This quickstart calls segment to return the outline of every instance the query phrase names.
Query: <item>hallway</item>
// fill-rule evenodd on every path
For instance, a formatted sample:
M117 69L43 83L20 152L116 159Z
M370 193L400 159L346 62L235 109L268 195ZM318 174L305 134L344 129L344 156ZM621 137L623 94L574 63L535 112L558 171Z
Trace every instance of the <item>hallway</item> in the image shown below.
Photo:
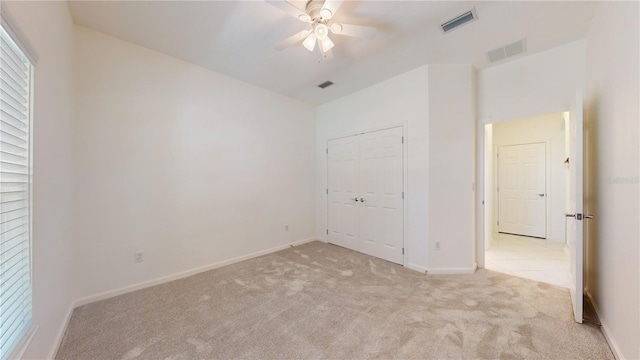
M564 249L564 243L508 234L493 234L493 239L485 254L485 268L491 270L568 288L570 283L569 270L569 259Z

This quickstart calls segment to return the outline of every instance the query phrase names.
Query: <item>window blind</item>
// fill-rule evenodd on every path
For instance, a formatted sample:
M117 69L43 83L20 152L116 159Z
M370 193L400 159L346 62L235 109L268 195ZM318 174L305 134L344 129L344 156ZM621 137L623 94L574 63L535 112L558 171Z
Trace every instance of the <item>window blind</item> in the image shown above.
M30 103L32 65L4 28L0 26L0 359L6 360L31 327L31 287L30 264L31 198Z

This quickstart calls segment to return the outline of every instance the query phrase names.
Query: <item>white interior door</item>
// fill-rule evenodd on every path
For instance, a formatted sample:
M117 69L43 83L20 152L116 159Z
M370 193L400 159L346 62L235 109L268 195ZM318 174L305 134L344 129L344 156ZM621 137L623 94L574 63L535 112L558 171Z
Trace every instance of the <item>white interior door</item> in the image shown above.
M397 263L403 264L404 221L403 192L403 162L402 127L397 127L329 141L328 148L328 242Z
M358 194L359 171L358 167L359 147L358 139L354 137L340 139L328 141L328 238L331 243L351 249L358 248L359 232L358 209L355 205Z
M546 203L547 199L546 186L546 143L534 143L517 145L499 146L498 154L498 232L542 238L546 238Z
M359 137L360 145L360 219L361 252L397 263L403 263L402 249L403 245L403 192L402 128L394 128L386 130L366 133Z
M575 102L570 109L569 160L570 183L569 196L569 208L567 212L567 244L569 248L570 266L570 292L573 306L575 321L581 324L583 319L583 263L584 259L583 218L583 166L584 162L583 153L583 137L584 133L583 124L583 106L581 93L579 92L576 97Z

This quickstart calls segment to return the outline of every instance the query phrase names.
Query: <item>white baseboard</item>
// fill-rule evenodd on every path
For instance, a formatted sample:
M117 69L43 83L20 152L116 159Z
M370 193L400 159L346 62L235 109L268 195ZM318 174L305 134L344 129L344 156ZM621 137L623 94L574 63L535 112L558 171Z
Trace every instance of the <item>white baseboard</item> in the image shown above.
M76 306L75 302L72 302L69 307L66 314L65 313L65 318L58 331L55 338L53 347L48 355L47 359L54 359L61 345L69 323L74 310Z
M119 288L88 296L75 300L74 307L77 307L91 303L149 287L161 284L183 278L207 271L246 260L275 252L288 248L291 246L296 246L318 240L323 241L314 237L282 245L256 252L196 268L170 275Z
M477 268L477 264L475 262L472 267L468 268L427 268L427 273L431 275L443 275L464 274L472 274L476 272Z
M618 360L624 360L624 356L623 356L619 347L613 337L610 330L602 316L600 311L597 305L587 288L586 293L587 297L589 298L601 323L601 328L605 338L614 356Z
M409 269L417 271L423 273L423 274L427 272L427 268L422 266L410 263L408 263L406 267Z

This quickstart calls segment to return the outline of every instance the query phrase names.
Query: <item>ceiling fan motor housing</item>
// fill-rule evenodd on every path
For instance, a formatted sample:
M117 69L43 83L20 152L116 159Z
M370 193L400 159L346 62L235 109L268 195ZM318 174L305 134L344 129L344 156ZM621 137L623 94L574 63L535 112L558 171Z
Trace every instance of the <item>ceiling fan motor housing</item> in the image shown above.
M330 10L326 9L323 10L324 0L308 0L306 7L306 12L311 18L312 22L316 22L320 21L321 22L325 21L332 16ZM324 11L328 12L328 14L323 14Z

